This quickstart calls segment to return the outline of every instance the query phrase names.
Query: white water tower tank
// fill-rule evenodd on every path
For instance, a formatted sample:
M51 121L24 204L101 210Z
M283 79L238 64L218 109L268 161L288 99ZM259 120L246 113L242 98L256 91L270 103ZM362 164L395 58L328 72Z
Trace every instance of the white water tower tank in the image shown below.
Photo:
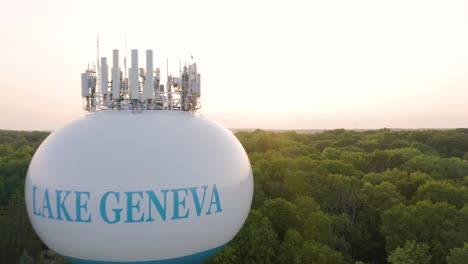
M253 179L251 167L245 151L234 135L220 125L193 111L169 111L178 107L172 106L159 111L157 102L142 101L136 102L130 97L114 98L109 101L98 100L101 104L91 113L55 131L41 144L31 161L25 183L25 195L27 211L34 229L42 241L50 248L75 264L118 263L199 263L219 250L233 238L243 225L249 212L253 193ZM116 77L118 63L114 61L112 75L112 94L120 93ZM176 92L166 91L163 96L177 96ZM131 112L132 104L140 110ZM114 59L118 53L114 51ZM84 75L83 82L88 78Z

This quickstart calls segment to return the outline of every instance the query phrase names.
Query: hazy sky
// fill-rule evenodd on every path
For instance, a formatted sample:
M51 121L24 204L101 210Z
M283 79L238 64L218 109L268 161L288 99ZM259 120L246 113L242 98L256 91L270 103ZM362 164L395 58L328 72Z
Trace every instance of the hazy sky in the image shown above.
M101 56L107 56L111 62L111 50L117 48L124 52L126 33L128 50L138 48L143 61L144 49L154 49L155 63L165 74L165 59L170 58L170 72L177 72L179 59L188 60L192 54L202 75L202 113L230 128L442 128L468 127L468 1L375 1L164 1L53 1L49 0L33 1L16 0L3 2L0 23L0 92L0 129L55 129L84 114L81 108L80 74L96 57L96 33L101 37Z

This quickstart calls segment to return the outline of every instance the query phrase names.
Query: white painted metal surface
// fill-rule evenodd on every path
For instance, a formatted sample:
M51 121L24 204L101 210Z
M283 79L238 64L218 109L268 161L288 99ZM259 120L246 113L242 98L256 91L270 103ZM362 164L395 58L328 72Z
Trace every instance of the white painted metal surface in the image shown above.
M159 111L148 111L136 114L125 111L99 111L91 115L86 116L52 133L41 145L31 161L25 184L25 196L28 214L37 233L47 246L62 255L74 258L97 261L130 262L169 259L195 254L221 246L230 241L242 226L248 214L253 195L253 178L248 158L242 146L231 132L214 122L191 112ZM158 212L156 197L163 206L166 195L165 209Z

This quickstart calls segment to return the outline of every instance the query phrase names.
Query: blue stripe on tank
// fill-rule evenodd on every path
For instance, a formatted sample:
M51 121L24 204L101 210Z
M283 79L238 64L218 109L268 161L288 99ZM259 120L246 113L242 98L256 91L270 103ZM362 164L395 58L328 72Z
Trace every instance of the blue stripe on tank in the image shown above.
M75 264L171 264L196 263L200 263L207 259L207 258L223 248L225 246L223 245L218 247L191 255L180 257L169 259L143 261L132 262L132 261L123 262L117 261L109 261L89 260L70 257L64 256L65 259Z

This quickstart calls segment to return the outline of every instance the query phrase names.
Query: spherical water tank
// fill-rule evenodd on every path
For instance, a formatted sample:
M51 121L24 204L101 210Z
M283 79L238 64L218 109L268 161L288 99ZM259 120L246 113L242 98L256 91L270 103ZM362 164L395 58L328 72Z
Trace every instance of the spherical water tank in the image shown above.
M248 158L242 146L230 131L204 117L190 112L146 111L139 113L124 111L100 111L84 117L52 133L37 150L31 162L25 184L25 196L28 213L35 231L48 247L75 263L171 263L200 262L220 249L234 237L245 221L251 204L253 191L253 178Z

